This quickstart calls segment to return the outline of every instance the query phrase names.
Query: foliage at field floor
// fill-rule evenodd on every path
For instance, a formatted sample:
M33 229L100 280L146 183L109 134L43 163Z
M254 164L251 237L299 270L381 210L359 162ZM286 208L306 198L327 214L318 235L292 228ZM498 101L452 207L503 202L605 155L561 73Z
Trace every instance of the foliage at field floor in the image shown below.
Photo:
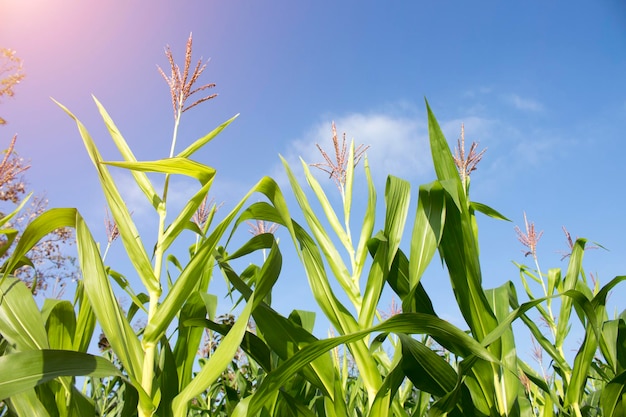
M389 416L625 416L626 352L626 314L609 319L604 305L610 290L626 278L616 277L601 288L589 286L582 264L586 240L573 241L567 270L540 271L533 247L537 238L531 223L520 233L536 263L533 268L519 265L526 302L521 302L512 281L492 290L483 288L478 247L476 213L505 220L496 210L469 199L470 174L481 156L472 148L466 156L462 144L454 157L427 102L430 145L437 179L418 188L416 213L410 213L411 184L390 175L384 189L385 213L376 213L376 193L366 156L362 161L369 192L360 230L352 232L354 168L364 148L342 147L335 135L336 161L326 157L326 167L339 186L343 204L337 209L303 161L306 186L300 183L288 163L283 161L298 207L288 207L283 191L271 177L262 178L221 221L215 218L216 206L206 203L216 172L192 157L232 122L235 116L180 152L174 153L181 113L212 96L185 105L189 96L212 85L193 90L196 72L189 79L191 38L183 74L170 57L172 75L168 79L174 107L175 129L169 158L139 162L100 102L95 103L124 161L104 162L86 127L65 106L59 106L74 120L100 180L112 218L109 243L119 237L135 271L119 272L105 262L107 250L101 251L79 211L67 208L51 209L39 215L24 232L2 267L0 310L0 415L5 416ZM62 227L74 228L82 275L73 300L47 299L40 308L23 282L14 277L18 268L28 265L27 254L43 237ZM272 290L281 273L282 255L269 224L285 228L293 244L319 308L337 335L322 340L312 335L314 313L295 310L286 318L271 307ZM462 329L438 317L420 279L437 252L445 265L465 325ZM109 166L128 170L158 216L156 243L145 243L110 173ZM517 320L528 326L542 353L550 357L551 368L540 373L517 356L512 323ZM217 297L209 291L214 272L222 274L244 306L238 317L216 317ZM199 182L198 191L175 216L167 217L168 186L171 175L189 176ZM566 360L564 346L572 321L579 321L586 332L573 361ZM402 303L401 311L384 320L378 313L379 301L386 285ZM258 233L237 249L228 247L234 232L249 222L257 222ZM170 251L185 230L197 235L185 262ZM260 251L264 262L236 270L237 259L249 260ZM163 174L165 187L159 194L147 173ZM99 325L101 355L87 352ZM133 303L125 312L114 293L122 289ZM548 335L530 318L537 312L548 325ZM125 276L138 275L143 288L133 288ZM145 326L135 330L131 324L135 317L144 317ZM12 242L17 232L5 227L1 232ZM19 212L19 207L0 221L3 227ZM541 287L542 294L534 296L532 281ZM404 234L409 234L409 247L401 248ZM323 212L313 211L312 195ZM6 254L11 244L0 247L0 255ZM379 218L384 227L375 231Z

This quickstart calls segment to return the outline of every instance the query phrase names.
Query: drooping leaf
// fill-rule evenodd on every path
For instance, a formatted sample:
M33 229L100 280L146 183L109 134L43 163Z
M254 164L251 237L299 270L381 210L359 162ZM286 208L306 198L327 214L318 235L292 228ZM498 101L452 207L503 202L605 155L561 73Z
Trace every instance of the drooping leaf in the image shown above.
M421 333L435 336L442 341L442 345L453 352L457 352L460 356L471 355L489 361L497 362L496 358L465 333L447 322L435 317L418 313L403 313L392 317L379 325L350 334L329 339L320 340L305 347L290 359L284 363L267 376L254 395L249 406L249 411L253 416L259 411L265 402L277 388L302 367L326 352L338 345L351 342L360 339L373 332L386 331L398 333L413 334Z
M117 375L121 375L120 371L110 362L103 358L85 353L61 350L32 350L12 353L4 356L0 356L0 399L4 399L33 388L40 384L60 376L84 376L105 377Z

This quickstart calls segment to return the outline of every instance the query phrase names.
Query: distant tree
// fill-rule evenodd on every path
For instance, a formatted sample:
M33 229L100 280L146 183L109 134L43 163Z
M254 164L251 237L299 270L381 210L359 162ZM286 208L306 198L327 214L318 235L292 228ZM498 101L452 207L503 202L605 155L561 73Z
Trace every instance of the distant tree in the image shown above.
M28 254L33 267L22 267L15 274L31 288L34 294L42 290L50 290L52 296L60 296L68 280L77 279L78 271L73 257L66 254L65 250L73 241L73 235L70 229L64 228L56 230L38 243ZM12 212L21 202L25 197L27 185L23 175L31 166L15 152L16 134L10 142L8 147L0 153L0 217L4 217L7 212ZM0 98L14 96L14 88L24 77L22 62L12 49L0 48ZM21 234L34 218L46 210L48 202L45 196L34 196L21 212L4 226L10 229L18 230L17 242ZM0 246L10 244L5 235L0 235ZM11 255L10 248L0 260ZM0 125L6 124L6 120L0 117ZM49 287L50 283L54 283L53 287Z
M62 228L56 230L40 241L27 255L33 267L26 266L17 270L16 276L26 283L34 294L43 291L49 290L51 296L57 297L63 294L64 289L68 282L78 278L78 270L73 256L67 254L66 250L73 242L73 234L70 228ZM14 148L17 136L14 136L0 161L0 217L4 217L7 212L12 212L25 196L27 185L23 174L31 167L17 153ZM43 196L34 196L26 207L21 212L4 226L18 231L17 241L30 222L47 209L48 200ZM4 235L0 235L0 245L10 244ZM2 258L10 257L11 252L10 248Z
M0 48L0 101L4 96L11 97L14 95L14 87L19 84L24 77L22 61L18 56L17 58L15 51L7 48ZM7 124L6 120L0 117L0 125Z

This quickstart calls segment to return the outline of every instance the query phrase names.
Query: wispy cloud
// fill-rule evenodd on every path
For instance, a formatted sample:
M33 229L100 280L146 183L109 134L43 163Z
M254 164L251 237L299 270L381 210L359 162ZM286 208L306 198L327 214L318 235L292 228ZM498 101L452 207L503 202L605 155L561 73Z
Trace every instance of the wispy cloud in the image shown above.
M479 96L483 96L491 93L493 90L491 87L487 86L480 86L476 88L469 89L463 92L463 97L473 99L478 97Z
M525 98L520 96L516 94L510 94L505 96L505 100L514 107L519 110L528 111L539 112L544 110L544 106L539 102L535 100L529 98Z
M356 113L335 119L338 135L345 133L348 140L354 139L356 146L362 144L370 146L366 154L375 177L390 174L406 178L420 176L428 172L430 165L430 155L428 145L426 124L415 115L407 116L398 116L382 113ZM322 157L314 144L318 143L324 149L332 149L332 141L331 120L329 119L312 126L301 138L292 142L283 154L292 167L296 168L300 165L297 158L300 157L307 163L319 162ZM284 178L282 167L275 170L275 177Z

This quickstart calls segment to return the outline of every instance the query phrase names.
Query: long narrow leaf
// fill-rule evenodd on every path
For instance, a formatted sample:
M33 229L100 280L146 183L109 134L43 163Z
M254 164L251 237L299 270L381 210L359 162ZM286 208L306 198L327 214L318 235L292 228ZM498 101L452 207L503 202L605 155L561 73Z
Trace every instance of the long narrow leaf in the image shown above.
M27 227L24 231L10 258L6 262L4 266L4 277L13 272L16 266L20 263L22 259L42 238L55 230L63 227L67 225L72 225L74 221L74 213L69 209L60 209L56 208L45 211L34 219Z
M111 175L104 164L101 156L93 140L84 125L63 105L55 101L76 123L87 151L99 175L102 187L113 217L118 227L120 236L128 255L129 259L137 271L142 282L150 292L160 292L160 284L157 277L155 277L150 260L144 247L139 234L133 221L129 210L116 187Z
M426 268L432 259L436 251L437 246L440 241L443 230L443 224L445 220L445 198L442 188L439 183L435 182L429 185L421 186L419 190L419 194L418 205L411 239L410 258L409 281L411 287L417 286Z
M223 123L212 131L206 135L200 138L194 142L185 149L178 154L177 157L185 158L189 157L194 153L216 137L219 134L239 116L239 113L230 119Z
M577 239L572 249L566 274L561 292L565 292L569 290L574 290L580 274L582 266L582 262L586 240L584 239ZM570 318L572 306L572 300L568 299L564 299L562 302L556 330L555 345L558 348L562 347L564 340L568 333L568 327L570 324Z
M254 299L253 295L239 316L235 324L221 342L218 347L204 366L193 379L174 399L172 403L172 407L175 416L182 417L187 415L187 403L203 391L220 376L223 371L230 363L238 348L245 333L252 310Z
M196 253L180 275L146 327L143 340L144 343L154 343L161 338L173 319L178 313L191 293L195 290L198 284L197 278L206 266L205 264L212 254L218 242L231 224L249 197L256 192L262 192L283 211L286 211L286 205L276 183L267 177L259 181L215 228L202 244Z
M112 289L97 247L89 230L81 217L77 213L76 220L77 248L83 276L83 280L85 291L90 301L96 317L114 351L121 361L131 378L140 379L143 359L143 352L139 341L129 322L127 321Z
M107 161L102 163L104 164L141 172L155 172L169 174L175 174L182 175L197 179L204 185L215 176L215 170L205 165L186 158L176 157L152 161L128 162L117 162Z
M125 160L129 162L136 162L137 160L121 133L104 107L93 95L92 97L97 106L103 120L115 144ZM132 170L131 172L136 182L155 209L157 209L161 203L161 199L156 192L152 184L145 173L137 170Z
M292 375L305 365L336 346L358 340L371 333L379 331L411 334L422 333L436 336L445 343L445 347L460 354L469 355L474 355L479 358L489 361L497 362L496 358L473 339L456 327L438 318L418 313L403 313L392 317L379 325L347 335L319 341L306 346L290 359L265 378L263 382L254 395L249 406L250 413L256 416L266 399Z
M0 400L33 388L39 384L60 376L83 376L104 377L121 375L120 371L110 362L103 358L85 353L61 350L33 350L29 351L19 352L0 357Z

